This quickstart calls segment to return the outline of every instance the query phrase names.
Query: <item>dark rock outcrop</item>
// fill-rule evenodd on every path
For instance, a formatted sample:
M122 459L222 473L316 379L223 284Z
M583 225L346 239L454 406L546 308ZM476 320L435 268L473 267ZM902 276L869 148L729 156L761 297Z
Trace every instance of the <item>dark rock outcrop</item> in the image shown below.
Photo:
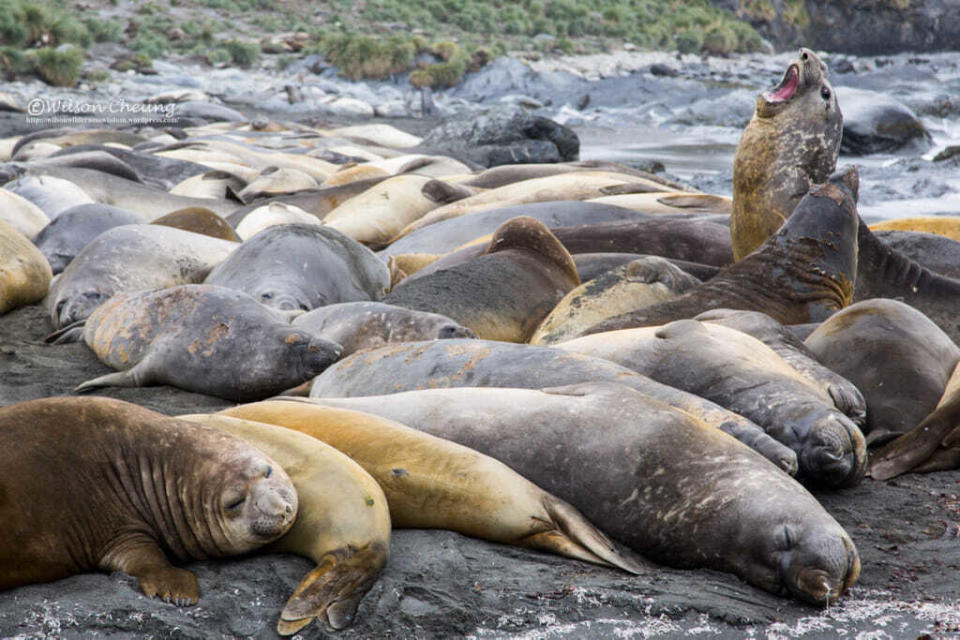
M849 155L860 155L907 150L923 153L931 146L931 137L917 117L909 107L883 94L871 91L844 87L839 89L838 95L844 116L843 136L841 143L841 153Z

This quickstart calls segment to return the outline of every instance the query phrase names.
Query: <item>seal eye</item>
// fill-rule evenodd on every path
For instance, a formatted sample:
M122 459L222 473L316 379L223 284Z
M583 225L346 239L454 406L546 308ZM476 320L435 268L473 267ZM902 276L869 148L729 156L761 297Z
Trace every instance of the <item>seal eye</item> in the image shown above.
M229 511L235 511L241 507L246 501L246 496L242 496L226 505L226 509Z
M273 293L267 292L261 294L261 299L266 300L272 300L274 296L273 297Z
M821 88L821 95L824 100L829 100L831 96L831 92L829 87L825 86Z
M265 478L270 478L272 474L272 466L268 466L265 474Z

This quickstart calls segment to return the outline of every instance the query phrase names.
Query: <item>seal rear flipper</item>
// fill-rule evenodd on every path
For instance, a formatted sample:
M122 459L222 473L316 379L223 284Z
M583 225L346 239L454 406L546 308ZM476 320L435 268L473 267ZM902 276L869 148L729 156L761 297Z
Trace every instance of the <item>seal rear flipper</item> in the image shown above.
M138 366L128 370L111 373L83 382L74 389L74 393L82 393L96 388L112 386L119 387L133 387L144 386L144 377L137 372Z
M953 447L951 448L939 448L926 460L915 467L912 471L916 473L924 473L947 470L954 470L960 468L960 447Z
M304 627L315 618L320 618L328 630L338 630L351 626L359 602L372 586L387 562L388 550L376 543L357 551L350 547L338 549L324 555L316 567L303 578L281 612L276 631L281 635L291 635Z
M886 480L911 470L924 463L936 453L942 442L952 441L951 433L960 423L960 395L933 411L913 429L884 446L873 458L868 474L876 480Z
M544 523L550 529L526 536L516 543L521 546L552 552L557 554L598 564L616 567L636 575L643 573L643 567L634 560L621 553L610 539L585 518L575 507L550 494L544 494L542 504L551 520Z

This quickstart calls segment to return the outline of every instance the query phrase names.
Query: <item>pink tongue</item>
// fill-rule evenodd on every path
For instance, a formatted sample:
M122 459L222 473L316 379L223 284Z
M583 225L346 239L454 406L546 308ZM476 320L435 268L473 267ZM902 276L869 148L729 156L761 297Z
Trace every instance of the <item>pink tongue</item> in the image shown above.
M769 95L769 100L778 102L790 99L793 95L796 89L798 82L798 76L795 67L791 67L788 71L787 77L780 88Z

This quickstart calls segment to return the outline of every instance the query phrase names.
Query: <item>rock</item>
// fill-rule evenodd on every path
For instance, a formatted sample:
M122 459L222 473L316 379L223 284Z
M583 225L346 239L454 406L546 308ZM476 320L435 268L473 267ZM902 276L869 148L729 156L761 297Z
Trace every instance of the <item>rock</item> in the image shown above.
M651 65L649 70L652 75L660 77L676 77L680 74L676 69L668 65L661 63L656 63Z
M374 108L368 103L358 99L342 96L334 97L330 100L325 102L325 107L328 112L333 115L346 116L353 116L372 117L374 114Z
M841 145L841 153L851 155L865 155L908 150L922 153L931 146L931 137L912 110L907 106L884 94L872 91L845 87L840 89L839 100L844 116L844 124Z
M960 157L960 145L950 145L936 155L933 159L934 162L941 162L955 158Z
M423 148L444 153L488 167L504 164L537 163L577 160L579 156L579 138L572 130L550 119L530 114L522 108L514 106L506 109L494 109L483 112L458 115L447 120L432 130L424 137Z
M175 115L182 118L200 118L207 121L214 122L244 122L248 119L240 112L223 105L207 102L189 100L176 105Z

